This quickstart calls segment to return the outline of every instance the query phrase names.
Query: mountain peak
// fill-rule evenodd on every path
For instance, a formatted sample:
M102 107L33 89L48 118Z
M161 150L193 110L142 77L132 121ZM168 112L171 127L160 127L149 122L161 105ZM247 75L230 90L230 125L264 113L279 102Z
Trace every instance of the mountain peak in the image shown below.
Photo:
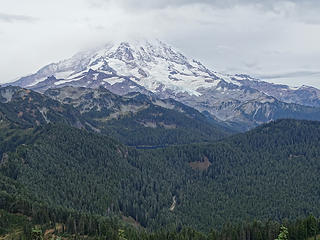
M187 57L173 47L159 40L128 40L108 43L102 47L87 51L81 52L68 59L47 65L34 74L22 78L12 84L42 92L50 88L60 88L66 86L97 88L101 86L118 95L125 95L131 92L139 92L149 96L156 96L160 98L171 98L189 106L193 107L201 112L206 111L216 120L238 125L244 125L244 129L284 116L302 116L307 111L314 111L309 109L299 110L303 108L292 106L285 103L295 103L314 107L320 105L320 90L304 87L297 89L291 89L287 86L264 82L244 74L228 75L210 70L198 61Z
M30 87L35 89L47 81L47 77L52 75L58 80L46 87L57 87L69 84L88 87L94 87L99 85L108 86L118 84L126 80L138 84L154 93L159 92L172 91L176 93L185 93L197 96L202 95L197 89L202 87L206 88L214 86L218 84L220 80L215 74L202 65L199 61L191 60L169 45L159 40L143 41L132 40L107 44L101 48L79 53L68 59L55 63L50 64L41 69L35 74L26 77L19 80L13 84L25 87Z

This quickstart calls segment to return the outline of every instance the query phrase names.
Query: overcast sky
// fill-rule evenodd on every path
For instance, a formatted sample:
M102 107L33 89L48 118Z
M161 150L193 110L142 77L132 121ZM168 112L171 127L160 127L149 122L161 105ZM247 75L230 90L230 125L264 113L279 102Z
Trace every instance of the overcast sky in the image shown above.
M268 81L284 83L296 86L305 84L320 87L320 0L200 0L54 0L1 0L0 17L0 82L6 82L27 74L34 72L46 64L68 58L78 51L104 44L112 40L125 40L133 37L140 38L160 39L172 45L190 57L199 60L212 70L229 73L246 73L261 77Z

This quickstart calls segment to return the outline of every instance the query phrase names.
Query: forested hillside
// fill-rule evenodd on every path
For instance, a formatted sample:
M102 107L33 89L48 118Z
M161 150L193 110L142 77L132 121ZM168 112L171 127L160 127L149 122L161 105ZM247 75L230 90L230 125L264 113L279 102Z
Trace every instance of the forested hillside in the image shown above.
M8 128L18 128L23 130L45 125L49 123L62 123L74 127L109 136L120 141L125 144L134 146L149 145L147 146L182 144L205 142L218 140L230 135L234 132L222 126L216 122L211 120L193 108L186 106L171 99L166 100L162 100L137 93L129 94L125 96L119 96L110 92L102 87L98 89L77 88L67 87L60 89L51 89L47 91L45 95L30 90L17 87L7 86L0 89L0 120L4 120L0 124L0 126L6 133ZM0 145L3 144L0 140Z
M219 228L228 222L236 224L245 221L274 219L272 220L294 219L311 214L319 216L320 190L318 179L320 164L319 160L320 152L320 122L281 120L260 127L250 132L238 135L216 143L189 145L150 150L137 150L123 145L107 137L62 125L50 125L37 129L35 139L28 144L21 145L1 160L1 172L23 186L33 197L54 207L62 206L89 214L95 214L103 216L124 216L132 218L141 226L148 229L175 228L185 226L191 226L202 231L209 231L212 227ZM29 133L32 138L36 133Z
M90 122L100 133L111 136L125 144L133 146L142 145L165 145L195 143L219 140L235 132L210 119L194 109L172 99L161 99L154 96L150 96L135 92L130 93L123 96L116 95L103 87L96 89L66 86L61 88L46 90L45 95L77 109L83 118Z

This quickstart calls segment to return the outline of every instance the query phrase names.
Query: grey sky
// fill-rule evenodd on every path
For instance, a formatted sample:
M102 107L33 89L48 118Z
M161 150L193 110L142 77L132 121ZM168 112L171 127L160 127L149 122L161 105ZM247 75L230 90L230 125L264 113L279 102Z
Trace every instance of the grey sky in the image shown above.
M0 82L10 81L17 77L32 73L48 63L61 60L69 57L80 50L101 45L112 40L125 40L129 38L157 38L162 39L191 57L198 59L213 70L231 73L247 73L257 76L261 76L270 81L296 85L307 84L320 87L320 0L293 0L289 1L275 0L151 0L144 1L138 0L27 0L3 0L0 12Z

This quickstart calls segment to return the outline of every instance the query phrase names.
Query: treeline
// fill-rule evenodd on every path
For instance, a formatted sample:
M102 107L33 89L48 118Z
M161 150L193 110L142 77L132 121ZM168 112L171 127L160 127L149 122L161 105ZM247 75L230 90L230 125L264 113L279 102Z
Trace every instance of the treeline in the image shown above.
M296 240L317 239L317 236L320 232L320 220L311 215L306 218L294 221L283 220L281 223L273 221L256 221L236 225L226 224L219 230L212 229L205 233L197 231L189 227L181 226L175 226L168 230L163 230L151 232L143 228L134 227L115 217L110 218L85 214L61 208L50 208L44 204L31 202L25 199L18 198L1 193L0 198L1 204L0 209L0 235L8 235L12 240L19 239L29 240L42 239L82 239L88 239L141 240L210 240L275 240L279 234L281 226L285 226L288 230L288 240ZM16 231L18 234L11 234Z
M101 122L97 121L94 123L100 129L102 133L117 139L118 140L123 143L131 146L152 145L152 146L159 145L185 144L202 142L215 141L227 136L231 135L231 132L223 128L216 124L209 123L207 119L198 113L202 118L196 115L194 116L189 116L189 114L183 114L174 110L167 109L151 105L147 109L134 113L129 113L116 119ZM92 121L95 112L90 112L84 115L87 119Z
M23 227L23 239L32 239L32 230L36 226L40 225L43 233L47 229L54 229L54 233L61 235L65 234L69 235L71 234L97 236L103 236L107 239L117 239L118 233L118 229L120 228L119 219L115 217L106 217L90 215L71 210L66 209L63 207L56 208L50 207L46 204L39 202L31 201L30 199L26 199L20 196L15 196L1 192L0 195L0 209L1 209L6 211L0 213L0 228L4 234L7 227L9 230L11 223L17 223L16 218L13 218L9 213L19 216L23 215L23 216L28 217L28 220L22 218L20 227ZM59 228L57 228L57 224L61 224Z
M61 206L92 215L109 216L118 216L122 215L133 218L141 226L150 230L173 228L177 226L189 226L206 233L211 227L220 228L229 221L233 224L259 219L263 221L270 219L277 221L284 219L294 219L311 214L319 216L320 190L319 178L320 160L320 123L316 122L283 120L263 126L248 133L239 135L217 143L189 145L150 150L138 150L127 147L107 137L60 125L50 125L38 131L36 140L29 144L19 146L14 153L8 153L8 157L3 159L0 169L2 173L24 186L32 196L54 207ZM211 163L203 170L193 169L189 163L200 164L207 160ZM175 196L176 206L171 212L170 208Z
M64 207L90 215L97 215L105 217L122 216L130 217L139 225L151 231L180 228L189 226L199 231L207 232L212 228L220 229L227 221L236 224L244 221L250 222L255 219L280 221L284 219L292 220L312 214L320 216L320 190L319 177L320 161L320 123L304 121L283 120L260 127L248 133L239 135L216 143L188 145L151 150L135 150L107 137L62 125L49 125L36 131L37 135L33 141L18 147L12 152L2 156L0 171L10 179L24 187L25 191L35 199L45 203L54 208ZM193 169L192 166L206 162L210 164L202 170ZM174 209L170 210L174 198L176 202ZM29 134L33 140L34 134L31 130ZM19 188L16 193L22 193Z

